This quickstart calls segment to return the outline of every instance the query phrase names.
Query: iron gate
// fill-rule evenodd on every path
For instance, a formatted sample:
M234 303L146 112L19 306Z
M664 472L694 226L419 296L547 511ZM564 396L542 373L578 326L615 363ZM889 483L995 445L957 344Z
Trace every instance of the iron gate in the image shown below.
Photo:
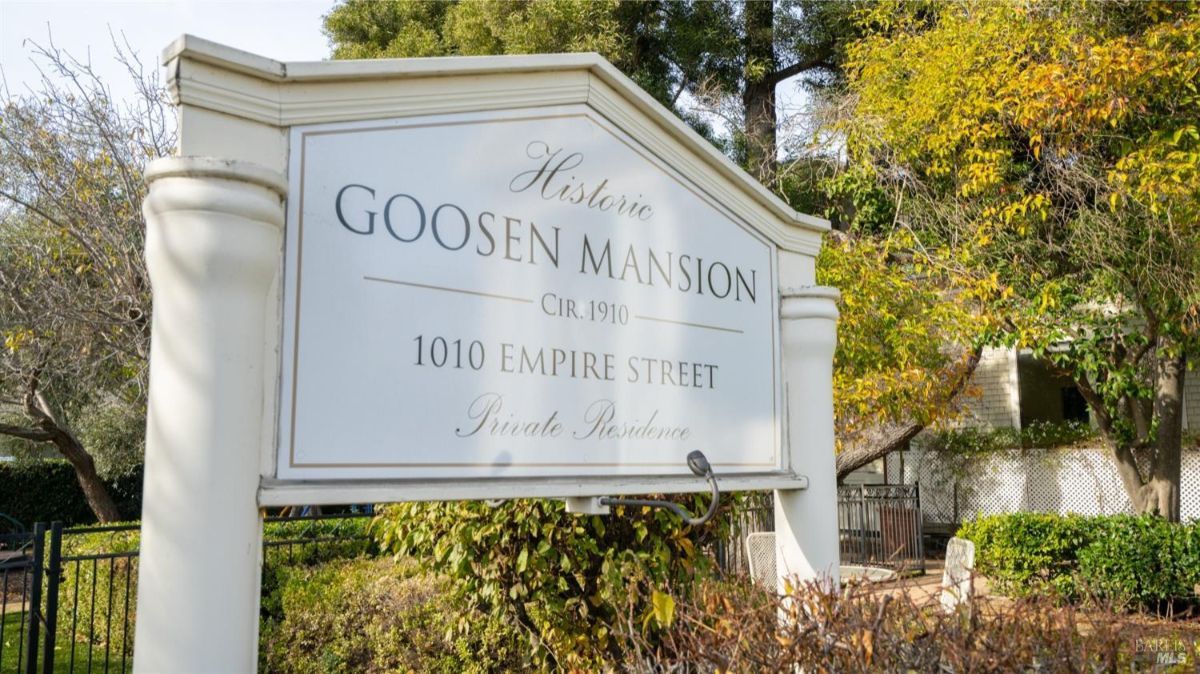
M899 485L844 485L838 487L838 521L841 563L882 566L899 570L925 570L923 532L919 487L915 484ZM729 540L717 545L717 560L726 573L745 573L749 570L746 560L747 538L749 534L774 531L774 517L772 496L770 492L748 494L736 511Z
M922 521L918 485L913 484L897 485L844 485L838 487L838 510L841 563L882 566L903 571L925 570Z
M0 674L104 673L123 674L132 670L132 663L138 563L139 526L135 524L65 528L58 522L35 524L32 532L0 534L0 579L3 590L0 605ZM367 539L360 525L369 514L351 513L290 518L268 517L264 535L264 573L271 573L274 567L319 561L326 556L351 556L366 548Z

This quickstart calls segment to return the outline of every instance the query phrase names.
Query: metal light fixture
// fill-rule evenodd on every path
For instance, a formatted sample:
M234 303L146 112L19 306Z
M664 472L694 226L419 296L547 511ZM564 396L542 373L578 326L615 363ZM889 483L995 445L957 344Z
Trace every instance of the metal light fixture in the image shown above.
M601 506L641 506L665 508L673 512L691 526L699 526L710 520L715 513L719 504L719 489L710 464L702 452L697 450L689 453L686 460L689 468L697 477L706 477L711 489L711 501L706 512L699 517L694 517L680 506L673 502L658 500L616 498L604 497L598 500Z

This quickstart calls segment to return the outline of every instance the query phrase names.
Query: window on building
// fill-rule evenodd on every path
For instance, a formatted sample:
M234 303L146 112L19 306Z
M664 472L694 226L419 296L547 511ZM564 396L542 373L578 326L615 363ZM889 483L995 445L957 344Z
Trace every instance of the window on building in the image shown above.
M1020 415L1022 428L1034 422L1087 421L1089 417L1086 403L1073 381L1048 363L1029 354L1021 354L1018 358L1018 376L1020 396Z

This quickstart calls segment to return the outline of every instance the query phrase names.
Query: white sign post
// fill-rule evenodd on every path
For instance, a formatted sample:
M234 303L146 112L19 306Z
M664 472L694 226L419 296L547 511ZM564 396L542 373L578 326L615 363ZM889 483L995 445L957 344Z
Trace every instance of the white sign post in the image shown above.
M814 287L814 260L826 222L791 211L595 54L283 64L185 36L163 54L180 112L180 157L154 162L147 171L148 256L155 305L135 668L138 672L247 671L256 661L262 507L277 505L528 497L586 498L626 494L708 491L684 462L689 451L704 451L723 490L775 489L779 573L836 579L838 555L831 396L836 290Z

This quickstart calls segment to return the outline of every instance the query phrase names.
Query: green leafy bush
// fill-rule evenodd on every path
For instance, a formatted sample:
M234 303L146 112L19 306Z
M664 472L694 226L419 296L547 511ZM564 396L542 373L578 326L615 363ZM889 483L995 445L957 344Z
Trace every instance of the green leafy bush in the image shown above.
M334 561L313 567L289 567L280 574L278 614L264 619L261 628L260 669L279 674L318 674L348 672L421 672L440 673L517 671L521 668L522 636L512 625L453 603L447 578L420 574L413 562L402 559L400 564L388 558L360 558Z
M136 555L124 556L118 553L138 552L141 533L136 529L67 534L63 538L62 556L67 557L80 557L103 554L105 558L64 561L60 587L57 631L59 645L67 649L72 642L107 651L110 658L131 656L133 644L136 609L136 592L138 561Z
M1087 422L1079 421L1049 422L1034 421L1018 431L1010 428L991 428L969 427L946 429L930 433L921 442L925 450L957 457L967 457L1013 449L1050 449L1073 446L1097 438L1096 432Z
M0 511L16 519L28 528L35 522L60 521L67 525L95 523L96 519L89 506L79 485L73 469L65 460L40 459L0 463ZM142 473L140 467L125 475L105 482L123 516L133 520L141 516Z
M358 538L365 544L369 543L370 518L365 516L328 516L322 519L280 519L264 522L264 541L299 540L327 540L331 538Z
M922 441L922 448L926 451L934 452L951 457L967 457L992 452L1013 449L1021 446L1021 438L1019 432L1009 428L981 428L969 426L967 427L942 430L930 433Z
M458 600L525 628L531 636L531 656L536 666L547 669L594 671L619 658L622 636L615 633L616 618L633 616L643 632L651 636L671 620L673 604L663 588L686 589L713 571L713 563L702 551L728 531L727 513L701 528L688 528L675 515L660 509L617 507L611 517L569 515L559 501L518 499L494 508L481 503L415 503L387 506L372 528L382 550L421 559L427 570L449 576ZM702 497L688 497L687 506L698 510Z
M137 556L120 556L140 549L140 529L105 531L97 525L90 530L68 533L63 536L62 554L65 559L59 593L58 633L60 644L78 643L108 649L113 658L131 654L136 613ZM279 577L291 570L335 559L356 557L372 549L367 532L369 518L337 518L332 519L267 522L264 527L263 612L268 615L278 603ZM100 555L98 559L73 560L68 558ZM281 547L270 543L288 542ZM138 522L126 523L136 528Z
M264 527L264 543L261 593L262 597L261 610L264 616L278 611L278 590L284 576L290 568L309 566L336 559L354 558L375 549L367 531L370 521L368 517L265 522Z
M1098 438L1097 431L1086 421L1072 420L1074 421L1050 422L1034 421L1022 427L1021 432L1021 447L1048 449L1076 445L1085 441Z
M1090 543L1079 555L1079 574L1081 584L1089 591L1119 605L1143 607L1158 611L1166 609L1173 600L1194 597L1194 587L1200 582L1200 526L1194 523L1187 526L1170 523L1160 517L1119 515L1104 519L1103 526L1097 527Z
M1124 607L1162 610L1181 600L1193 600L1200 577L1200 523L1178 524L1150 515L1081 516L1038 513L1012 513L981 518L963 525L957 535L976 543L976 570L990 580L1001 593L1020 597L1049 593L1073 601L1088 599Z
M1076 515L1061 516L1056 514L1021 512L986 517L964 523L956 535L976 543L975 567L978 572L988 577L996 589L1011 596L1025 596L1050 592L1069 599L1076 596L1077 554L1091 541L1096 520Z

